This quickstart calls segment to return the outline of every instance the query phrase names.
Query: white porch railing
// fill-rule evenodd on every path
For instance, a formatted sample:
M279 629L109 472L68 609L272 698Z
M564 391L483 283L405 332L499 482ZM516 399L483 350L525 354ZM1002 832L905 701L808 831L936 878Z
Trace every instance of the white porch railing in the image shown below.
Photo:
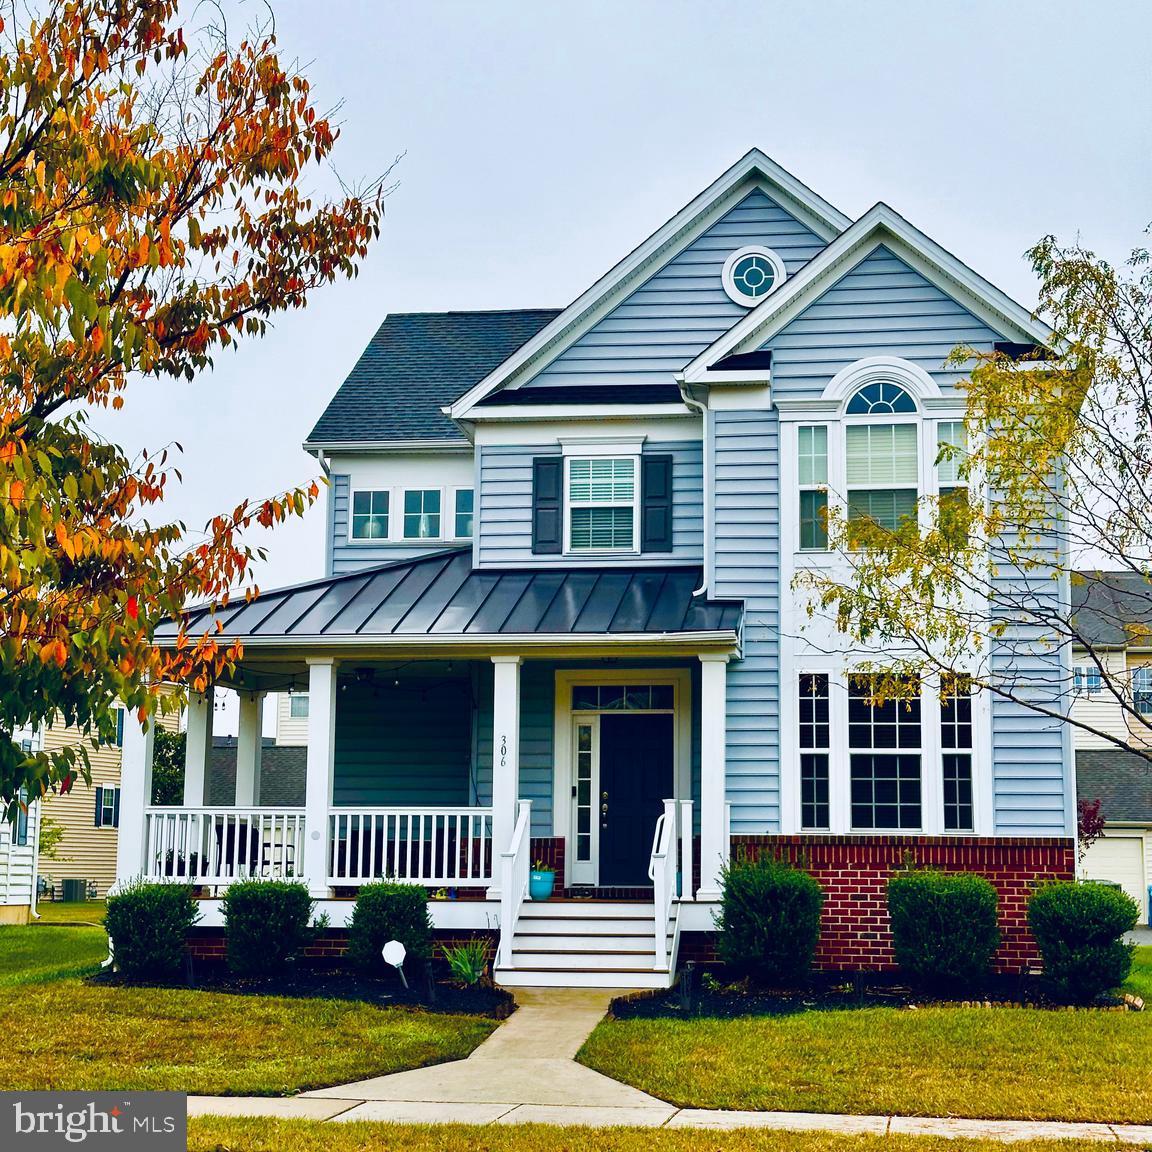
M353 886L384 878L398 879L438 887L489 886L492 882L492 808L411 808L330 809L328 819L327 885L331 886Z
M648 875L654 885L654 969L671 972L675 968L679 941L679 912L676 906L678 901L692 899L692 854L693 830L691 801L665 799L664 808L656 823ZM669 947L668 934L670 921L673 921L673 940Z
M301 879L302 875L305 824L304 809L229 808L225 809L152 807L145 810L143 875L148 879L172 879L205 886L216 886L247 878Z
M498 964L502 967L512 967L513 941L520 912L528 891L531 867L530 850L531 822L531 801L521 799L518 803L517 819L509 849L501 855L500 918L500 935L498 949Z

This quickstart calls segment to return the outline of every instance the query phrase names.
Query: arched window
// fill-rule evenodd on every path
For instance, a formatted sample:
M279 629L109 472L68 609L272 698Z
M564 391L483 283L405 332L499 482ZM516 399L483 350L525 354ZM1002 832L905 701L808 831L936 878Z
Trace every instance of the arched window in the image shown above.
M850 400L846 410L848 415L879 415L910 414L916 412L916 404L910 395L896 384L886 381L875 381L860 388Z

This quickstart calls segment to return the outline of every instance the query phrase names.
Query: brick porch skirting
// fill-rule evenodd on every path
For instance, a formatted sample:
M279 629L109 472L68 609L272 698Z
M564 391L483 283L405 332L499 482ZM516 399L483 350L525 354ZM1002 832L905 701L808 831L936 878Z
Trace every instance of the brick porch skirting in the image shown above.
M1040 960L1027 925L1027 900L1038 883L1047 879L1072 879L1075 866L1075 841L1063 838L1002 838L850 835L733 837L733 854L754 857L767 853L809 870L826 891L815 967L827 971L881 971L895 969L886 900L887 880L909 861L917 866L978 873L990 879L999 893L1002 942L994 960L997 972L1016 973ZM715 959L715 937L712 933L695 932L682 935L681 960L694 959L703 962Z

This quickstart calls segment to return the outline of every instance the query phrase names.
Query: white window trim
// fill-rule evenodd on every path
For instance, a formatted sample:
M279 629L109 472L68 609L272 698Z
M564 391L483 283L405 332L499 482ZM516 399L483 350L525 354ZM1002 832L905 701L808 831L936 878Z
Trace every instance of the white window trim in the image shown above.
M444 486L405 486L400 489L400 499L398 503L398 511L397 524L399 535L394 538L398 541L405 544L418 546L424 541L440 541L453 538L446 534L445 511L446 502ZM413 492L425 493L430 492L438 492L440 497L440 509L439 513L440 531L437 535L408 537L404 531L406 495Z
M444 537L447 539L470 542L476 537L476 487L472 484L454 486L449 489L451 512L451 534ZM456 534L457 506L458 494L464 491L472 492L473 498L473 507L472 511L473 527L472 536L460 536Z
M780 288L787 278L787 270L783 259L772 249L759 245L749 245L738 249L729 254L722 269L722 286L729 299L744 308L751 309L762 303ZM771 288L762 295L753 297L747 295L738 288L733 279L734 270L737 263L751 254L761 256L772 266L774 277Z
M563 473L564 488L563 501L563 554L580 557L597 556L632 556L640 554L640 538L641 456L639 452L633 455L619 450L589 454L575 451L569 454L565 445ZM571 502L571 466L574 461L593 458L628 459L633 463L632 535L632 548L573 549L571 543L571 526L573 506ZM627 507L622 502L608 505L580 505L580 507Z
M350 485L349 490L346 533L347 543L356 547L379 545L389 543L393 538L395 503L395 491L387 486L357 487L353 489ZM353 536L353 511L356 495L364 493L382 493L388 493L388 532L385 536L370 538Z

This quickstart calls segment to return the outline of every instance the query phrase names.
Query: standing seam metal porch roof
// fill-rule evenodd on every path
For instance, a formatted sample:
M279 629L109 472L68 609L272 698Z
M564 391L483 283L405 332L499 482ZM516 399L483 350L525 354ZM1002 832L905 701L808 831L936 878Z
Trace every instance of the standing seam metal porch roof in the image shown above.
M471 548L440 552L411 561L391 563L263 594L249 603L235 602L214 612L210 605L189 610L185 621L193 633L220 620L224 636L233 639L329 639L449 636L477 639L502 635L683 635L738 632L743 610L740 602L693 597L703 578L700 567L663 566L550 569L473 569ZM168 622L156 631L159 644L175 638L177 625Z

